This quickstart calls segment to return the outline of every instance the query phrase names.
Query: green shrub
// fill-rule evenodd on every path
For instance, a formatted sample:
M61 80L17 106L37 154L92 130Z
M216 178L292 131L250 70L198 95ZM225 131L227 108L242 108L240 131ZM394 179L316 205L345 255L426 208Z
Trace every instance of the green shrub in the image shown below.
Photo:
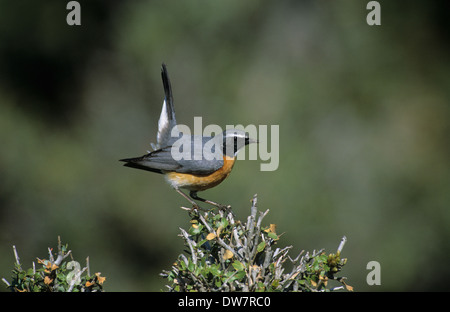
M281 235L276 233L276 227L273 223L263 228L261 224L268 211L258 213L256 206L257 201L256 194L252 202L251 213L246 222L235 221L231 210L213 210L202 212L196 209L189 209L191 227L187 231L181 228L181 235L187 248L186 253L180 254L170 271L163 271L162 275L171 283L165 286L171 291L198 291L202 292L241 291L325 291L341 289L352 290L352 287L345 283L345 278L335 276L348 261L339 257L346 240L344 236L336 253L327 255L323 250L315 251L311 253L302 251L298 256L293 259L287 254L293 247L275 248L279 242ZM332 286L333 282L338 284L337 288ZM291 269L287 268L290 263Z
M41 259L37 258L37 265L33 262L32 268L27 269L23 269L15 246L13 248L16 261L12 273L12 278L10 282L3 278L4 282L11 291L18 292L90 292L103 291L103 285L106 277L102 277L100 273L90 274L89 265L89 258L86 259L86 265L83 269L78 261L73 260L71 252L66 245L62 245L58 236L58 251L56 255L53 254L53 249L48 249L49 259Z

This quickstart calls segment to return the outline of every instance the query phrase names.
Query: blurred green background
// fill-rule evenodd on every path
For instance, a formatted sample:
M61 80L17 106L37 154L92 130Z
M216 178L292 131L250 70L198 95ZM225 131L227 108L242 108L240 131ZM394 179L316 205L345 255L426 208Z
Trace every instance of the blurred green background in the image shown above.
M292 257L301 250L324 249L334 253L343 234L349 238L342 255L349 260L342 273L357 291L408 291L449 290L450 230L450 40L449 1L381 1L381 26L367 26L367 1L105 1L81 1L81 26L66 25L66 0L16 1L0 0L0 277L9 278L14 260L11 246L16 244L23 266L29 268L36 257L45 258L47 247L56 247L58 234L81 263L89 255L91 270L106 276L106 291L160 291L166 282L157 274L169 268L183 247L178 227L188 227L188 215L179 207L187 202L169 187L159 175L123 167L117 159L145 154L154 140L163 97L159 66L165 61L171 77L178 122L192 126L194 116L203 116L203 124L280 125L280 161L278 171L260 172L260 160L238 161L231 176L218 187L201 194L212 200L232 205L238 219L245 219L250 210L250 198L257 192L260 210L271 209L264 222L277 224L277 232L284 232L279 246L294 245ZM381 286L368 286L366 264L373 259L381 264Z

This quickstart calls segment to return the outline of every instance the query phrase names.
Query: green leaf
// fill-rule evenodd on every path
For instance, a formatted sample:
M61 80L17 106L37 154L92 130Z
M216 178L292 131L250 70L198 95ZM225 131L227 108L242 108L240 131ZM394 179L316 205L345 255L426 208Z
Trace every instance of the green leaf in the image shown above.
M202 239L204 240L199 241L197 245L199 246L203 246L202 245L209 240L206 239Z
M221 271L219 269L217 265L211 265L210 269L209 270L211 273L212 274L215 276L219 276L221 275Z
M262 252L264 249L266 245L266 244L263 240L262 242L258 244L257 249L258 252Z
M172 271L171 271L168 276L168 280L171 281L175 279L176 278L176 274Z
M194 263L189 260L188 269L190 272L193 272L195 268L195 267Z
M227 219L226 218L222 218L221 223L220 225L224 228L226 228L228 225L229 224Z
M257 285L258 287L256 291L258 292L258 291L260 292L265 291L265 286L263 282L258 282Z
M235 279L240 280L241 280L246 276L246 272L243 270L238 272L234 275Z
M200 234L203 228L203 225L201 224L192 224L194 225L190 227L189 232L190 235L196 235Z
M315 262L313 265L312 269L314 270L312 271L318 271L320 268L320 266L318 262Z
M241 271L244 270L245 267L244 266L240 261L234 261L232 264L232 265L237 271Z

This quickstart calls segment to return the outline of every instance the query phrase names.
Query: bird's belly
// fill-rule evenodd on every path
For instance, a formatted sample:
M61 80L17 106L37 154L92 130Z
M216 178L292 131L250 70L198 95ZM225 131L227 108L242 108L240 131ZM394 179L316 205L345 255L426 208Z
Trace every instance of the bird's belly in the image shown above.
M169 184L177 188L183 188L192 191L200 191L208 189L213 187L221 183L230 173L234 165L235 159L227 156L223 156L224 164L221 168L214 172L210 174L204 175L183 173L171 172L166 173L165 177Z

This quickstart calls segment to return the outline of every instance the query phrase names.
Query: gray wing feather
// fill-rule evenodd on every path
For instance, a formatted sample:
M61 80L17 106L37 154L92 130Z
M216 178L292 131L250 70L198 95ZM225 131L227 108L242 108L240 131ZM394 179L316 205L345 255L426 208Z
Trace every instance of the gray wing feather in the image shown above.
M147 170L160 172L165 171L172 171L180 173L205 174L209 174L219 169L223 166L223 157L218 158L206 159L203 154L201 159L195 159L194 154L196 150L199 151L199 148L203 148L204 145L212 139L204 137L199 140L194 140L194 136L190 137L183 137L179 142L191 145L190 156L175 160L172 154L172 146L168 146L140 157L121 160L127 162L126 166ZM183 147L188 145L180 144L174 152L184 152ZM181 140L187 140L184 142Z

